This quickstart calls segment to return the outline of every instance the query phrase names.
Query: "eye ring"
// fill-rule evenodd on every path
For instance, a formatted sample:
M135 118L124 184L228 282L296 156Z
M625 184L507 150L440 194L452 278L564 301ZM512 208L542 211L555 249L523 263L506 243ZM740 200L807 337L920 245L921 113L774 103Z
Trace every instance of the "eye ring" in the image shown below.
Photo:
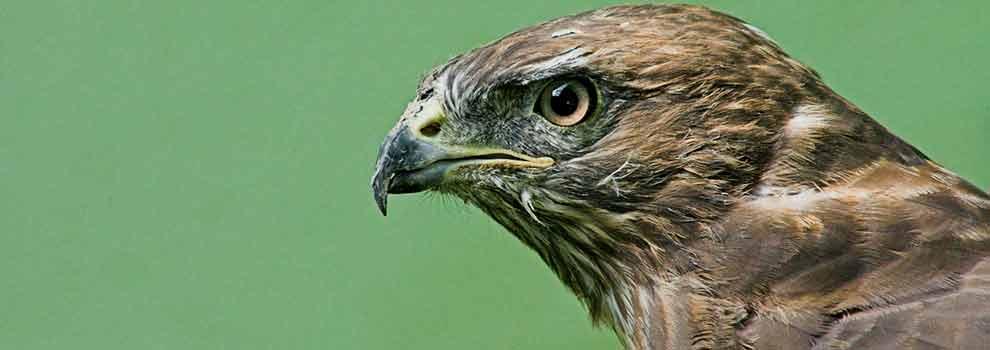
M572 78L552 81L543 88L534 106L534 111L555 125L567 127L576 125L593 113L596 107L596 101L597 95L592 85L588 82L581 79Z

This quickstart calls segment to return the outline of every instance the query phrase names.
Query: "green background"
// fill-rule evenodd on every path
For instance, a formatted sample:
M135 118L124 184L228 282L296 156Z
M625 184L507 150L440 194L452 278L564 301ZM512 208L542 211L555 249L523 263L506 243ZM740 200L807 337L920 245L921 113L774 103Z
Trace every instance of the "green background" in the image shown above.
M7 1L0 5L0 349L612 349L620 347L610 332L592 328L582 307L530 251L480 213L453 200L419 195L393 198L388 219L378 216L367 186L379 142L401 112L422 74L451 56L528 24L606 4L592 1L393 2L275 1ZM931 156L985 189L990 183L987 133L990 129L990 9L980 2L885 1L749 2L709 2L763 28L795 56L820 71L831 86Z

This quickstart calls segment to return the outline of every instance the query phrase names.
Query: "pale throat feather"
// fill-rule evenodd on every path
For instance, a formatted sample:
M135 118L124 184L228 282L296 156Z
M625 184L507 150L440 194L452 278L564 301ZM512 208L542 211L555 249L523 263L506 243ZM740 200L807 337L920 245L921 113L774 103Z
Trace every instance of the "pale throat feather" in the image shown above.
M606 324L615 330L629 348L648 348L655 338L675 343L677 339L658 336L653 328L659 326L668 327L670 323L687 324L687 313L670 313L674 309L684 309L687 305L673 297L679 292L706 288L693 278L678 278L666 271L656 270L661 264L664 248L645 240L641 243L651 247L638 247L617 240L614 236L616 232L637 230L635 223L641 219L638 213L619 214L592 207L587 203L543 188L509 185L501 191L519 194L515 202L507 201L508 196L483 196L468 201L483 210L539 255L567 287L571 289L588 308L595 323ZM610 176L623 172L621 167ZM609 186L608 181L603 180L602 186Z

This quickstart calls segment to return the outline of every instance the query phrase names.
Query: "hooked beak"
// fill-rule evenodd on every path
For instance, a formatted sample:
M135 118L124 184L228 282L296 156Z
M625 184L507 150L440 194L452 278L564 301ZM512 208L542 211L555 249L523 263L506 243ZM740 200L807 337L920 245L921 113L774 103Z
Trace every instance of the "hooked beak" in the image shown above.
M440 104L434 97L423 103L415 113L405 115L386 137L380 148L375 171L371 182L374 199L381 213L387 215L387 194L398 194L413 193L436 189L444 180L452 170L463 166L474 165L497 164L515 167L528 167L545 168L554 164L554 159L547 157L532 157L509 150L485 148L474 148L446 145L439 140L444 118Z

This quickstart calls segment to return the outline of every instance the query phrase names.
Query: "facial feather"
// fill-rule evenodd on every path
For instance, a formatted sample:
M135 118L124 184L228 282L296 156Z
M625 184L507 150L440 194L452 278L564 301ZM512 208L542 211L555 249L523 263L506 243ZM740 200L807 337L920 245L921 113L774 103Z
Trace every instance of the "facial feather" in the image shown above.
M444 144L498 147L533 156L554 158L554 166L545 169L457 168L434 190L459 197L480 208L536 252L589 309L594 320L612 326L632 349L671 347L718 348L779 347L808 348L826 333L831 341L844 341L830 328L842 325L844 315L908 303L956 290L967 273L990 253L990 200L986 194L931 161L825 85L816 72L788 56L767 34L733 17L696 6L676 5L615 6L539 24L457 57L431 72L419 87L418 100L441 98L447 116L440 138ZM569 77L588 78L600 92L600 110L589 119L569 128L548 123L533 112L536 95L548 81Z

